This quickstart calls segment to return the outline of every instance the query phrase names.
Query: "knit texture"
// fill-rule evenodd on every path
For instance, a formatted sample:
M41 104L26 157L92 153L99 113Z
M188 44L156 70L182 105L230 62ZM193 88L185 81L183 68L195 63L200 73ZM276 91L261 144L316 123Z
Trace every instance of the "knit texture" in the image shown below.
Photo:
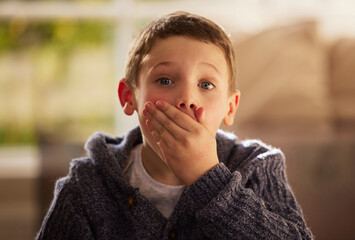
M185 189L169 219L164 218L158 210L134 188L129 184L123 173L131 149L142 141L140 129L135 128L122 138L109 136L102 133L96 133L88 140L86 147L89 157L73 160L68 175L57 182L52 203L36 239L259 239L312 239L312 234L307 227L300 208L295 199L287 180L285 169L285 158L280 150L267 146L259 141L251 140L237 142L234 135L218 131L216 136L218 156L220 164L213 168L193 184Z

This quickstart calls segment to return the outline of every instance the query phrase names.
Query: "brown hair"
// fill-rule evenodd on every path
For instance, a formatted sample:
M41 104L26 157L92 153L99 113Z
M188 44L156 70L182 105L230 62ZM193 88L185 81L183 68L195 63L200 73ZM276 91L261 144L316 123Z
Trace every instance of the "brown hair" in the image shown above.
M166 15L151 22L151 23L144 27L135 39L130 49L126 69L126 77L128 84L137 88L139 71L141 66L142 59L148 54L157 38L165 38L176 35L181 35L186 36L203 41L207 43L212 43L221 48L224 53L229 69L230 76L229 81L229 91L232 92L236 89L236 69L235 58L231 41L222 28L212 21L203 17L185 12L181 11Z

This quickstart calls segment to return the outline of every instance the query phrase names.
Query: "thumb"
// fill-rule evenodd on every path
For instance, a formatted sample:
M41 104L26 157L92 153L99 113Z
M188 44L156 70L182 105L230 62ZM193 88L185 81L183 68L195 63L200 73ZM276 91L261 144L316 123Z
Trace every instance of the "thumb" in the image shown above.
M209 132L212 137L214 137L212 133L209 131L208 124L205 112L206 112L204 108L202 107L198 108L195 112L195 116L197 121L198 122Z
M205 126L207 126L206 116L205 111L203 107L201 107L197 109L195 113L196 120L200 123Z

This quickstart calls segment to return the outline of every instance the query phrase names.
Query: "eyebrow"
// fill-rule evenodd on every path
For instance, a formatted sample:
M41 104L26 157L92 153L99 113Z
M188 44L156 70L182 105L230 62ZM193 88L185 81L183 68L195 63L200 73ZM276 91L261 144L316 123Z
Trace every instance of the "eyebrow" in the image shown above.
M173 64L173 62L160 62L162 63L158 63L157 65L152 66L152 69L154 69L160 66L167 66Z
M221 74L221 73L217 67L210 63L206 62L200 62L199 65L206 65L211 68L216 72L219 74ZM158 67L161 66L168 66L174 64L174 62L170 62L166 61L167 62L163 62L159 63L151 68L153 70Z
M218 74L222 74L221 73L217 67L210 63L206 62L201 62L200 64L206 65L214 69L214 72L215 70Z

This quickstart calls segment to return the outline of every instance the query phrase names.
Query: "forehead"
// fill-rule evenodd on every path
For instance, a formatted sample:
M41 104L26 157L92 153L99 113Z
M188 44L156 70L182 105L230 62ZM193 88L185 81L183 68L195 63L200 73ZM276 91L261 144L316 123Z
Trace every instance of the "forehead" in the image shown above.
M212 43L207 43L199 40L184 36L173 36L165 38L159 38L155 40L151 49L145 56L142 60L141 66L154 66L154 65L166 62L178 64L179 65L195 63L201 62L206 64L212 66L224 75L224 74L228 74L228 69L226 59L224 53L221 48L216 45Z

